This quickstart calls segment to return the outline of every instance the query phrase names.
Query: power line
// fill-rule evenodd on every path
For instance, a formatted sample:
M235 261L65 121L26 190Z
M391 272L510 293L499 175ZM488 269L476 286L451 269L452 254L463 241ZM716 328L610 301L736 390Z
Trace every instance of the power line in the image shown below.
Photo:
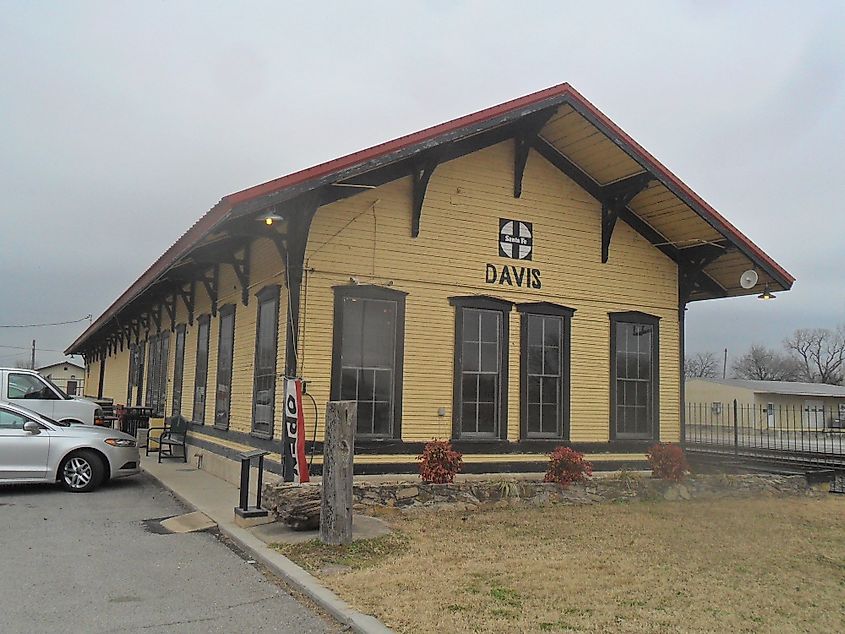
M0 324L0 328L22 328L45 327L73 324L92 319L92 314L89 314L84 317L79 319L59 322L51 323L29 324Z
M28 351L33 348L30 346L23 347L17 346L4 345L0 345L0 348L12 349L17 350L24 350ZM37 351L61 352L63 352L62 350L52 349L36 348Z

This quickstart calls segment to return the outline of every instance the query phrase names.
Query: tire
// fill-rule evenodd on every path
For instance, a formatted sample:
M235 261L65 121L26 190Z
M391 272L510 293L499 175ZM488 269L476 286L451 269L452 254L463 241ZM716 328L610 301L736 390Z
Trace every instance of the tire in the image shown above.
M95 452L88 450L79 450L69 455L63 459L58 472L59 480L66 491L78 493L93 491L103 482L105 470L102 460Z

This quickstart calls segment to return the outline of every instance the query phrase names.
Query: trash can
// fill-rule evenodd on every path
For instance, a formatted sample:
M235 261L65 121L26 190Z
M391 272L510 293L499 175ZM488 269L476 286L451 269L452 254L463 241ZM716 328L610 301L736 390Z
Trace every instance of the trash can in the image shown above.
M152 414L152 409L147 407L130 406L123 409L119 421L120 430L135 437L137 441L138 446L142 447L146 445L147 433L149 426L149 420Z

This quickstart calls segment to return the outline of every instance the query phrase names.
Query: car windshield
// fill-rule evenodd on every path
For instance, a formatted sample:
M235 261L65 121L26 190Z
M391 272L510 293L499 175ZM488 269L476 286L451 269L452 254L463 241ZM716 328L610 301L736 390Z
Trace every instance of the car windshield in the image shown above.
M51 386L59 393L64 400L72 400L72 398L53 382L48 377L40 377L47 382Z
M42 415L40 416L47 422L53 425L60 427L70 427L71 423L63 421L58 421L46 416Z

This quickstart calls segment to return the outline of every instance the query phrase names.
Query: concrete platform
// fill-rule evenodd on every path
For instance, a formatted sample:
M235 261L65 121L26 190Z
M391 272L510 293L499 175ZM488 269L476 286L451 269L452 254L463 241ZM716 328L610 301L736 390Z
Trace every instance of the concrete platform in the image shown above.
M206 530L213 528L217 525L210 517L199 511L193 512L173 517L161 522L161 526L173 533L186 533Z

